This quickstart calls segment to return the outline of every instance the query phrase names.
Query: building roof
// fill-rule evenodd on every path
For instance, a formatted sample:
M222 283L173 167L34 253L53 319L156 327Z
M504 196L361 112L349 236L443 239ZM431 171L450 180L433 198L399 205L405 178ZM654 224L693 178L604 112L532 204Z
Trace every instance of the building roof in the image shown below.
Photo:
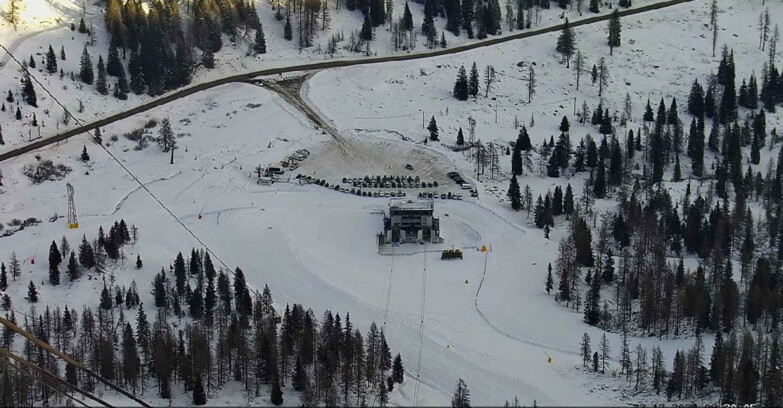
M434 211L434 200L403 199L391 199L389 203L389 210L404 210L429 211Z

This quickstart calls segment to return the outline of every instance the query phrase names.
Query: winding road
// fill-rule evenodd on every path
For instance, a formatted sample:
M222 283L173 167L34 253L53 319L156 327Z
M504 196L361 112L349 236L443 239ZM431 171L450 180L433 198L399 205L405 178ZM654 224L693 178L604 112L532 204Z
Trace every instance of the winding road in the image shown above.
M515 40L528 38L562 30L564 23L551 26L490 39L445 49L400 55L366 58L344 59L295 65L254 71L228 76L215 80L201 83L172 92L159 98L129 109L40 140L16 148L0 154L0 162L4 161L67 139L72 137L110 124L197 93L230 83L251 81L256 77L306 71L314 71L335 68L424 59L454 54L491 46ZM695 1L697 0L669 0L619 11L619 16L624 17ZM589 17L570 22L571 28L605 21L611 18L611 13Z

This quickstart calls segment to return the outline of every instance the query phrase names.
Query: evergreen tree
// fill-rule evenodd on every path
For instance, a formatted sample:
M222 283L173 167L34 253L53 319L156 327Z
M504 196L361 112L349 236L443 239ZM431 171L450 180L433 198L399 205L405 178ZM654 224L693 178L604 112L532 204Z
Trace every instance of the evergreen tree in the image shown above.
M573 31L570 27L569 21L566 17L563 28L559 37L557 41L556 50L560 53L565 57L567 63L567 67L570 67L570 59L575 49L575 35Z
M36 287L32 279L29 283L28 287L27 300L32 303L37 303L38 301L38 295L39 295Z
M430 121L427 129L430 133L430 137L429 135L431 141L438 141L438 129L436 121L433 114Z
M360 39L364 41L371 41L373 37L372 25L370 19L369 15L365 15L364 18L363 24L360 31Z
M79 261L82 267L89 269L96 265L95 261L95 257L93 249L89 242L86 240L86 236L83 236L83 239L79 247Z
M716 109L716 103L714 93L714 86L708 86L706 94L704 98L704 114L709 118L715 117Z
M78 262L77 264L76 256L74 251L71 251L67 267L67 273L70 281L76 281L80 276L80 268Z
M408 1L406 0L404 8L403 17L403 28L407 31L411 32L412 31L414 26L413 23L412 15L409 8Z
M550 262L548 265L547 272L547 276L545 284L545 289L548 295L550 293L553 288L553 284L552 267Z
M453 93L454 97L458 99L463 101L467 100L469 95L468 86L468 80L465 69L463 64L459 69L457 78L454 86Z
M104 309L104 310L108 310L112 309L113 306L112 299L110 292L107 287L105 281L104 282L103 289L102 289L100 297L100 307Z
M272 384L270 396L270 401L276 406L282 405L284 401L280 383L279 376L275 373L272 377Z
M691 115L695 116L700 117L704 115L704 98L703 89L698 80L695 80L692 86L690 94L688 100L688 111Z
M289 41L291 41L293 37L292 34L292 28L290 20L290 17L286 17L286 20L284 28L284 38Z
M6 291L8 287L7 272L7 271L6 267L4 263L0 263L0 291Z
M87 84L92 84L94 79L94 74L90 55L87 50L85 45L82 55L80 63L80 80Z
M207 398L203 384L203 382L200 374L196 374L195 378L195 382L193 392L193 405L200 406L205 405L207 401Z
M99 56L98 65L97 64L98 70L98 76L97 80L96 87L99 93L103 95L108 95L108 90L105 65L103 61L102 56Z
M593 191L597 198L604 198L606 194L606 183L605 168L603 160L601 160L596 169L594 182L593 185Z
M608 43L610 47L610 55L614 54L613 53L613 48L621 46L621 25L619 13L619 9L615 9L613 12L609 21L609 26Z
M60 281L60 277L59 266L62 261L62 256L54 240L50 247L49 256L49 279L51 284L55 286L59 285Z
M37 107L37 98L35 90L33 86L32 81L29 75L25 75L23 93L25 101L31 106Z
M404 373L403 366L400 353L395 356L392 368L392 375L391 377L396 383L401 384L404 379Z
M460 378L458 381L457 387L452 398L451 403L451 408L470 408L470 392L465 382Z
M512 175L509 188L507 195L511 202L511 206L513 210L518 211L522 208L521 199L521 194L520 187L517 180L516 175Z
M134 94L139 95L143 94L145 89L145 83L138 54L135 50L131 49L131 52L128 67L128 71L130 78L130 89Z
M57 66L57 58L55 52L50 44L46 56L46 70L51 74L56 73L58 69Z
M461 127L460 127L457 135L456 142L457 146L463 146L465 142L463 132Z
M590 0L589 7L589 11L592 13L599 13L598 2L598 0Z
M651 107L650 101L648 98L647 103L645 108L645 112L643 116L643 120L646 122L650 122L654 121L654 115L653 111Z
M462 20L462 27L467 33L468 39L474 39L473 23L475 16L475 0L462 0L462 6L461 10Z
M479 90L479 75L477 67L475 61L472 66L468 83L468 91L469 95L474 97L474 99L476 98Z
M563 212L567 215L573 214L574 209L574 203L573 192L569 182L566 188L563 201Z
M259 27L256 31L255 37L254 50L256 54L266 54L267 50L266 49L266 43L264 35L263 27L259 26Z
M106 72L107 74L115 77L119 76L122 69L122 65L119 59L119 55L117 47L114 42L110 42L107 60L106 63Z

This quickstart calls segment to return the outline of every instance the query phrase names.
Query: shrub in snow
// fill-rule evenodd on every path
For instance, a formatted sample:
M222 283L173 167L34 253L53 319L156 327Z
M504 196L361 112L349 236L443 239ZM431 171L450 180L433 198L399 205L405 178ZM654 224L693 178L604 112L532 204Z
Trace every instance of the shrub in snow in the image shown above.
M63 164L55 164L50 160L43 160L36 164L28 164L23 167L23 173L35 184L39 184L45 181L49 180L53 181L63 179L71 170L71 168Z

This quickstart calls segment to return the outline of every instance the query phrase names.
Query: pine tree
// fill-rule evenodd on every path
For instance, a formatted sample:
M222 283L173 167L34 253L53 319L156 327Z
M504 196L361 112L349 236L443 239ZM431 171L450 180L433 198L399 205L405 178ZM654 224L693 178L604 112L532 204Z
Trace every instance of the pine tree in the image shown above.
M282 405L284 401L279 379L276 373L277 370L275 370L275 374L272 377L272 385L270 395L270 401L276 406Z
M468 89L468 81L465 69L463 64L459 69L457 78L454 85L453 94L456 99L464 101L468 99L469 94Z
M101 55L99 56L98 65L97 64L98 70L98 76L97 80L96 87L99 93L103 95L108 95L108 90L105 65Z
M57 66L57 58L55 52L50 44L46 56L46 68L49 73L52 74L56 73L58 69Z
M698 80L695 80L693 84L689 95L688 102L688 111L691 115L695 116L700 117L704 115L704 98L703 89Z
M62 256L60 252L57 247L56 241L52 241L50 248L49 255L49 279L51 284L55 286L59 285L60 281L60 277L59 266L62 261Z
M27 300L32 303L37 303L38 301L38 295L39 295L36 287L32 279L29 283L28 287Z
M392 375L391 377L396 383L401 384L404 379L404 371L400 353L395 356L392 368Z
M406 0L404 9L403 18L403 28L408 31L412 31L414 26L413 23L412 14L411 14L407 0Z
M457 387L452 398L451 403L451 408L470 408L470 392L465 382L460 378L458 381Z
M130 79L130 89L134 94L139 95L143 94L145 89L145 83L143 74L141 64L140 58L137 52L132 48L131 51L128 67L128 72Z
M37 98L35 90L31 79L29 75L26 75L24 81L23 95L25 100L30 106L37 107Z
M92 84L94 79L94 73L93 69L90 55L87 50L85 45L82 55L80 63L80 80L87 84Z
M605 167L602 159L601 162L597 165L593 187L593 191L597 198L604 198L606 194L606 186Z
M112 40L109 46L108 54L106 64L106 72L107 74L115 77L119 76L122 65L119 59L119 55L117 47Z
M609 26L608 43L610 47L610 55L614 54L613 53L613 48L621 46L621 25L619 13L619 9L615 9L613 12L609 21Z
M74 251L71 251L67 267L67 273L70 281L74 281L79 279L81 273L79 265L76 259L76 255Z
M110 293L104 280L103 288L100 295L100 307L104 309L104 310L108 310L112 309L113 305L113 301Z
M474 97L474 99L476 98L479 90L479 75L477 67L475 61L472 66L468 83L468 91L469 95Z
M457 135L456 142L457 146L463 146L465 142L463 132L461 127L460 127Z
M193 392L193 405L200 406L205 405L207 401L207 397L204 388L202 379L200 374L195 375L195 382Z
M575 35L573 29L570 28L569 20L566 18L560 35L557 41L556 50L560 53L565 57L567 63L567 67L571 68L570 67L570 59L575 49Z
M598 0L590 0L589 7L589 11L592 13L599 13L598 2Z
M365 15L364 18L363 24L360 31L360 39L364 41L370 41L373 39L373 35L372 24L369 15Z
M0 263L0 291L6 291L8 287L7 272L7 271L6 267L4 263Z
M284 28L284 38L289 41L291 41L293 37L292 34L292 28L290 20L290 17L287 17L286 20Z
M512 175L509 188L507 195L511 202L511 206L513 210L518 211L522 208L521 199L521 194L520 187L517 180L516 175Z
M582 356L583 366L585 368L590 360L592 351L590 342L591 340L589 335L585 332L582 337L580 344L580 352Z
M474 39L473 23L475 16L476 7L475 6L475 0L462 0L462 6L461 10L462 20L462 27L467 33L468 39Z
M266 54L267 50L266 49L266 43L264 35L263 27L259 25L259 27L256 31L255 37L254 50L256 54Z
M430 137L429 135L431 141L438 141L438 129L436 121L433 114L432 118L431 119L427 128L427 129L430 133Z
M545 284L545 289L548 295L549 294L553 288L553 284L552 267L551 263L549 263L547 269L547 276Z

